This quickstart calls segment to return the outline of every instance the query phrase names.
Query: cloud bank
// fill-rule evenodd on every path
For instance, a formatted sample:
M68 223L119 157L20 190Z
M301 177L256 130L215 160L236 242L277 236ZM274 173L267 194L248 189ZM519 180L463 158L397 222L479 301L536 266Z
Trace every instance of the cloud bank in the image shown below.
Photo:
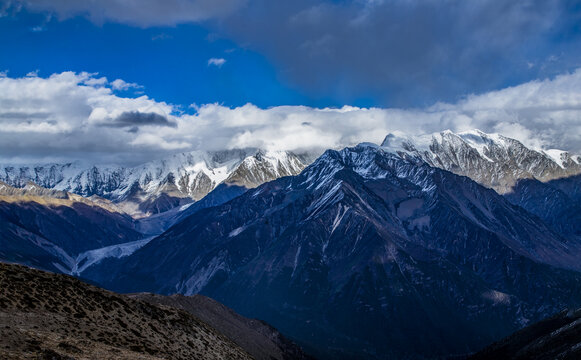
M194 150L215 150L246 147L257 147L273 150L305 151L348 146L363 142L380 142L387 133L397 131L412 134L422 134L445 130L461 131L476 128L489 132L498 132L536 147L565 149L577 154L581 153L581 69L554 78L534 81L497 91L468 96L456 103L438 103L430 107L413 109L344 107L319 109L303 106L282 106L262 109L250 104L232 109L218 104L207 104L196 108L193 114L184 113L179 107L152 99L146 96L132 97L123 96L118 92L120 81L111 81L95 74L64 72L47 77L29 76L20 78L0 77L0 162L37 162L85 160L94 163L134 164L178 152Z

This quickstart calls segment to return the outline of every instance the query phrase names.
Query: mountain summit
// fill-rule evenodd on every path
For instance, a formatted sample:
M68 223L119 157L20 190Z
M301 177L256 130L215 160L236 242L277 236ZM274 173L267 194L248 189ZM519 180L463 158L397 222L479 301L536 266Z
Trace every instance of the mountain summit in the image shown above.
M396 153L405 158L421 160L432 166L447 170L459 175L467 176L484 186L495 189L500 195L511 191L519 179L536 179L543 182L575 175L581 174L581 156L572 154L561 150L545 150L530 148L518 141L499 134L488 134L478 130L455 133L448 130L441 132L427 135L415 136L388 134L381 145L384 149Z

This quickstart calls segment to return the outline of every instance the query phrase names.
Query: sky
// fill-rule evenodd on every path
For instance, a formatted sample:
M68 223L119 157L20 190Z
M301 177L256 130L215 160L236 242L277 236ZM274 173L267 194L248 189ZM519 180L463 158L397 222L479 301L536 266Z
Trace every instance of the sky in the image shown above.
M0 163L86 160L96 163L134 164L177 152L252 146L275 150L301 151L316 148L338 148L366 141L379 143L388 132L419 134L445 130L461 131L475 128L514 137L531 146L562 149L581 154L581 1L563 0L351 0L297 0L293 1L229 0L121 0L83 1L55 0L0 0Z

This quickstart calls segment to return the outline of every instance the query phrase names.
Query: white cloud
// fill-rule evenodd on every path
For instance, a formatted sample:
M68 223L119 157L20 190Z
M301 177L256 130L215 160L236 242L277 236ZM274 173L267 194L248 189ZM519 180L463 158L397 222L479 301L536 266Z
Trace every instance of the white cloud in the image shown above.
M66 72L52 75L48 78L34 77L11 78L6 76L0 78L0 162L44 159L48 157L73 160L82 159L99 163L135 163L165 156L174 152L198 149L215 150L240 147L260 147L265 149L298 151L312 149L338 148L366 141L379 143L388 132L399 131L412 134L419 134L451 129L455 131L477 128L489 132L500 132L534 146L563 149L581 153L581 70L551 79L530 82L514 87L479 95L471 95L456 104L439 103L426 109L391 109L350 107L317 109L303 106L284 106L262 109L250 104L235 108L230 108L216 104L195 106L196 114L182 114L172 105L143 96L132 98L119 96L113 91L126 82L108 82L95 74Z
M212 58L208 60L208 66L212 66L212 65L217 67L221 67L227 61L223 58Z
M37 77L38 75L39 70L37 69L38 70L31 71L26 74L27 77Z
M91 76L83 82L85 84L91 86L103 86L108 84L108 81L106 77L102 77L98 78L92 77L97 74L90 74Z
M111 86L114 90L125 91L131 88L141 88L143 87L135 83L128 83L121 79L117 79L112 82L111 81Z

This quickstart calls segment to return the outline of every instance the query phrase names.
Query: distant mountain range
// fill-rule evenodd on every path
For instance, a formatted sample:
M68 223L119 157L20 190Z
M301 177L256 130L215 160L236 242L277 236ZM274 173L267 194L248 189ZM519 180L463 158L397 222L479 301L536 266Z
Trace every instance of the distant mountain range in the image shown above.
M68 197L68 208L77 208L82 204L112 219L101 231L112 227L129 238L111 244L84 234L75 237L84 244L83 250L65 250L74 260L67 266L61 261L59 271L75 274L119 292L153 292L163 294L202 294L212 297L244 315L268 321L319 358L430 358L469 354L514 331L568 307L581 306L581 157L563 151L534 149L501 135L472 131L457 134L447 131L425 136L388 135L382 145L364 144L338 151L329 150L313 162L293 154L235 151L208 158L177 154L175 161L157 162L115 173L94 168L100 176L65 177L50 186L54 190L36 190L24 180L40 183L55 176L31 178L32 172L3 167L7 200L0 202L7 210L0 217L0 225L12 230L6 244L44 244L21 234L34 233L66 249L75 249L69 242L50 238L60 226L92 228L76 218L67 225L40 220L66 211L35 197L31 202L29 191L45 192L40 198ZM31 264L32 250L14 247L8 260ZM211 180L204 197L195 194L201 182L191 180L205 176ZM31 208L42 216L21 213L17 207ZM76 198L73 194L55 191L62 188L91 198ZM125 215L133 205L133 218ZM101 189L99 193L82 189Z
M140 217L160 213L201 199L221 184L233 185L251 188L283 176L296 175L317 157L314 153L295 154L283 151L270 151L249 148L219 151L196 151L177 154L165 159L153 161L130 168L118 166L83 165L79 162L60 164L0 165L0 180L14 187L23 187L32 182L45 188L66 191L87 197L95 195L111 200L127 213ZM501 194L511 192L519 179L535 179L543 182L581 174L581 157L561 150L543 150L527 147L518 141L498 134L487 134L478 130L457 133L446 131L427 135L411 136L400 134L388 134L381 146L387 151L462 175L467 176L484 186L494 189Z
M219 185L223 183L251 188L282 176L297 175L305 166L305 162L309 155L298 156L290 152L278 151L265 151L257 149L241 149L209 152L199 151L177 154L166 159L153 161L142 165L130 168L115 166L84 166L79 163L23 165L0 165L0 180L14 187L22 187L31 182L47 188L65 191L88 197L95 195L111 200L128 213L135 216L146 216L166 211L170 209L202 198Z
M445 131L428 135L414 136L388 134L382 144L385 149L408 159L420 160L432 166L447 170L459 175L467 176L484 186L495 189L500 194L511 192L514 185L521 179L536 179L543 182L581 174L581 156L560 150L545 150L530 148L518 141L498 134L487 134L478 130L456 133Z

